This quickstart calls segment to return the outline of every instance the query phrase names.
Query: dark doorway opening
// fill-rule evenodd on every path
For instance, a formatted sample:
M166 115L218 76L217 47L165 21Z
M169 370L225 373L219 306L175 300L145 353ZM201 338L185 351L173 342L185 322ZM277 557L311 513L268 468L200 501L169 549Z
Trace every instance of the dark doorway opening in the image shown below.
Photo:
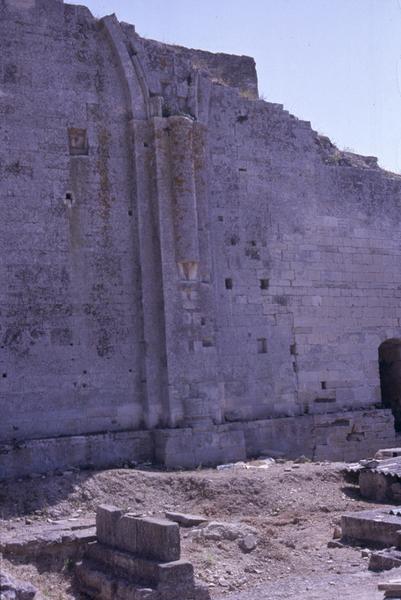
M395 427L396 431L401 431L401 340L395 339L389 339L382 343L379 348L379 364L380 380L382 403L386 408L390 408L393 413L395 421Z

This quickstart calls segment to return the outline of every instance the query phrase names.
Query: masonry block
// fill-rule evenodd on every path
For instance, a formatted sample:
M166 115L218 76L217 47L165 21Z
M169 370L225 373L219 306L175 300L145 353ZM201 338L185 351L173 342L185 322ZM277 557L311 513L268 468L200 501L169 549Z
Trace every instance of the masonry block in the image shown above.
M134 554L145 558L167 562L179 560L180 555L180 543L179 526L175 523L168 520L152 518L141 518L126 514L115 506L100 505L97 510L96 521L98 541L102 543Z
M144 557L155 560L166 561L166 562L178 560L180 556L180 543L179 526L175 523L160 519L152 518L136 518L136 548L135 552ZM122 519L121 524L123 530L129 520L131 520L135 518L127 516Z
M342 516L341 521L342 536L346 540L352 540L364 544L373 544L384 547L396 546L398 539L398 532L401 528L401 516L390 514L390 509L375 509L352 513L348 513Z
M123 511L113 506L107 505L101 505L97 507L96 518L96 527L97 537L100 542L107 545L115 546L117 542L116 538L118 525L123 513Z

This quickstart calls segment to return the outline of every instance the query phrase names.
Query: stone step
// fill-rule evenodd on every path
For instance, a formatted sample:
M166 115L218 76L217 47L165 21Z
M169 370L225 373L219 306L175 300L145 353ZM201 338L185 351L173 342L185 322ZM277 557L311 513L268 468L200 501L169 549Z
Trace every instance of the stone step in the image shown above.
M392 514L391 509L375 509L346 514L342 516L341 523L342 537L345 542L350 541L356 543L360 543L364 545L371 544L377 547L386 547L397 546L398 542L398 536L397 532L401 529L401 516Z
M25 524L18 526L15 530L2 532L0 536L0 552L6 555L14 555L35 556L45 554L58 553L62 552L66 556L75 555L81 551L83 551L88 543L96 539L95 519L88 519L81 518L77 519L68 519L56 521L49 523L40 522L29 525Z
M193 567L191 563L184 560L180 560L164 563L141 558L134 555L128 552L120 550L96 542L88 545L87 558L94 563L98 564L100 569L106 567L109 573L146 585L153 587L164 586L169 586L173 587L178 586L189 588L194 586L194 580Z
M369 563L369 569L373 571L378 571L389 570L393 568L401 567L401 551L394 548L390 548L384 550L372 552L370 556Z
M96 567L97 566L86 560L76 564L75 573L81 590L85 592L89 597L98 600L137 600L160 600L158 592L152 588L148 588L136 585L133 582L107 575Z

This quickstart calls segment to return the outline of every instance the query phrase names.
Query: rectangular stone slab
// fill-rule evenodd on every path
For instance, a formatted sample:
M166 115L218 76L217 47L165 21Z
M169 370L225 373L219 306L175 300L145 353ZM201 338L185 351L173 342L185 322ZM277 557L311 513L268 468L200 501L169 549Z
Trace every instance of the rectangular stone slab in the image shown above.
M123 574L128 579L130 579L151 585L156 588L159 584L166 585L194 585L193 567L191 563L183 560L179 560L172 562L161 563L156 561L142 558L125 551L120 550L98 543L89 544L87 555L88 559L98 564L103 565L102 569L107 569L107 572Z
M397 581L392 581L379 584L378 585L378 590L381 591L397 591L401 592L401 580L395 580Z
M165 515L168 520L178 523L181 527L194 527L208 521L207 517L204 517L200 515L195 515L183 513L173 512L166 512Z
M389 514L389 509L377 509L352 513L348 513L342 516L341 522L342 534L343 538L357 542L376 544L377 545L387 547L396 545L398 538L397 533L401 528L401 517Z

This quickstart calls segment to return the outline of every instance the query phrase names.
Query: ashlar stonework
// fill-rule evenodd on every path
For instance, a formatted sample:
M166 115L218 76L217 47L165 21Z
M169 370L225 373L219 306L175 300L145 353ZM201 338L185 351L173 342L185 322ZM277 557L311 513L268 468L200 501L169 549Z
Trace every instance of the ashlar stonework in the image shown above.
M379 169L376 159L339 151L330 141L279 106L259 99L254 59L187 49L141 38L132 25L118 22L114 14L97 20L85 7L65 4L60 0L0 0L0 171L1 225L0 478L78 465L104 467L131 461L153 461L172 467L211 465L263 454L311 457L317 459L358 459L383 447L396 445L395 429L400 429L401 268L401 176Z

